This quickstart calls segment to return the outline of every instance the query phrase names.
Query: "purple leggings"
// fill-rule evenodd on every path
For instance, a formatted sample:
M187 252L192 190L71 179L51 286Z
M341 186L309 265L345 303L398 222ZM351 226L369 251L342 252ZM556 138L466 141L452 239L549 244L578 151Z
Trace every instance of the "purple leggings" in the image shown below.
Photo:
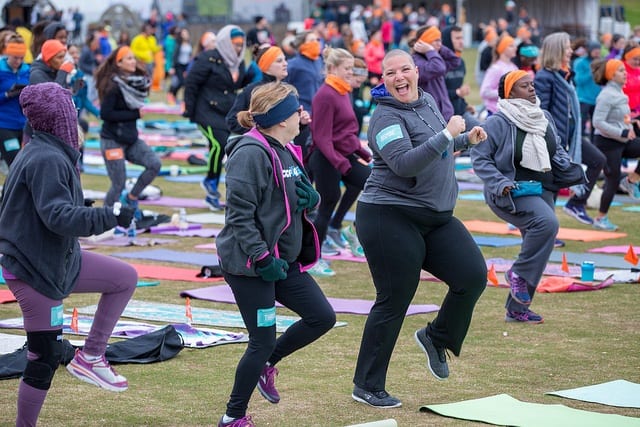
M93 355L101 355L105 352L108 340L119 318L134 292L137 282L137 272L133 267L124 262L112 257L87 251L82 251L82 261L78 282L72 293L102 293L91 329L85 343L84 352ZM49 298L38 292L26 283L20 280L6 279L7 284L19 303L24 319L24 328L26 332L49 331L60 329L61 325L51 326L51 314L52 308L62 305L62 301Z

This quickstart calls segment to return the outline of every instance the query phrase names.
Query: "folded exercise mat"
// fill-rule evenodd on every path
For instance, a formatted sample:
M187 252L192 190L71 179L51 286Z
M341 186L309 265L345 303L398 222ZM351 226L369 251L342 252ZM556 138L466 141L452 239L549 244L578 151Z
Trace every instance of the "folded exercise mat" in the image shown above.
M580 266L570 265L569 268L569 274L562 270L561 264L547 264L543 273L544 275L555 276L581 277L581 270ZM514 260L501 258L490 258L485 261L488 269L493 265L496 272L499 273L504 273L513 266Z
M185 314L185 306L181 305L130 300L122 315L124 317L146 320L151 320L169 323L183 323L187 320ZM220 327L245 328L240 312L194 307L192 302L191 306L192 324L206 325ZM283 332L290 326L299 320L299 317L276 315L276 331ZM84 314L94 314L97 307L95 304L91 306L78 308L78 312ZM345 326L346 322L338 322L335 326Z
M397 427L398 425L395 419L384 419L386 420L382 420L353 425L345 426L348 427Z
M164 266L158 265L130 264L135 268L138 273L139 277L175 281L197 282L204 283L209 283L223 281L223 278L215 277L203 278L205 277L197 277L197 274L200 273L200 269L194 269Z
M163 249L153 249L151 250L113 253L110 255L122 258L139 259L179 263L192 264L201 266L206 265L218 265L218 260L217 255L212 253L190 252L186 252Z
M177 176L165 176L164 178L166 181L182 183L197 183L197 184L201 183L204 178L204 175L194 174L181 174Z
M475 201L484 201L484 196L482 192L470 192L468 193L459 193L458 195L458 199L462 200Z
M177 230L153 231L151 233L157 233L167 235L172 235L182 237L198 237L209 238L217 236L221 230L220 228L195 228L197 229ZM201 227L201 224L197 224L197 225Z
M484 187L483 183L470 182L458 181L458 189L461 191L483 191Z
M607 246L596 248L588 249L587 252L594 253L617 254L626 254L629 248L629 245L620 245L616 246ZM633 246L634 253L640 253L640 246Z
M83 189L83 195L85 199L102 200L106 197L106 192L102 191L87 189Z
M178 104L174 105L170 105L165 103L159 102L151 102L146 104L142 107L142 111L145 113L166 114L169 115L182 115L182 106Z
M478 246L498 247L515 246L519 245L523 242L521 238L502 237L484 236L473 236L474 240Z
M359 257L353 256L349 249L340 249L338 255L323 255L323 258L327 260L335 260L355 262L361 263L365 263L367 262L365 257Z
M205 212L207 213L188 214L186 218L188 222L192 223L207 224L216 224L225 225L225 217L224 213Z
M203 348L231 343L237 343L248 342L249 338L247 334L240 332L232 332L218 329L204 328L197 328L185 323L181 323L179 324L173 324L173 326L182 338L183 344L184 347L195 348Z
M119 320L113 330L111 337L122 338L133 338L157 330L160 326L135 321ZM91 316L78 315L78 332L74 331L71 326L72 315L66 314L63 315L63 334L81 335L86 336L89 332L94 318L92 317L97 307L96 304L92 313L82 313L85 314L91 314ZM23 329L24 327L22 316L17 318L5 319L0 320L0 328L11 329ZM67 311L71 311L72 309L67 308ZM77 310L80 314L80 309Z
M557 251L553 251L550 257L550 261L561 262L563 254L565 254L568 263L574 264L579 266L584 261L593 261L596 268L630 269L635 267L634 265L624 260L622 256L608 255L592 253L578 253Z
M153 234L154 233L161 234L167 232L180 231L180 227L172 223L166 223L164 224L160 224L150 227L149 231ZM201 229L203 225L199 224L191 224L187 223L186 229L188 230Z
M98 246L117 247L124 247L133 246L148 247L172 243L176 242L176 239L149 238L136 236L132 242L127 235L118 235L109 239L105 239L89 241L92 245Z
M520 401L506 394L501 394L493 396L447 404L424 405L419 410L423 412L431 411L443 416L466 420L485 422L489 424L519 427L600 427L605 426L628 427L640 427L640 418L631 417L580 410L557 404L551 405L547 404L531 403Z
M0 333L0 354L7 354L11 353L20 348L26 343L26 336L22 335L16 335L12 334Z
M7 289L0 289L0 304L14 302L16 302L16 299L11 290Z
M616 380L609 382L571 389L549 392L544 394L558 396L571 399L619 407L640 408L640 384L635 383L624 380Z
M235 304L235 299L231 289L227 284L200 288L180 292L180 297L187 297L218 302L231 303ZM368 300L335 298L327 297L328 300L335 312L365 315L369 313L374 302ZM415 305L410 305L406 315L411 315L438 311L440 306L431 304ZM279 303L275 303L278 307L282 307Z
M555 276L547 277L543 277L540 281L536 290L537 292L542 293L569 292L599 290L611 286L614 282L613 276L610 275L604 280L600 282L583 282L571 277L559 277Z
M107 172L105 167L100 167L85 165L82 172L83 174L92 175L107 176ZM127 166L126 170L126 174L127 178L139 177L143 170L135 170Z
M142 205L147 205L164 206L180 208L206 208L209 206L205 203L204 198L186 198L163 196L155 200L141 200L138 202Z
M561 227L556 238L566 240L589 241L596 241L626 237L626 233L582 229L566 228ZM520 236L519 230L510 230L508 226L505 222L500 222L476 220L463 221L465 226L471 233L475 232L495 234L507 234Z

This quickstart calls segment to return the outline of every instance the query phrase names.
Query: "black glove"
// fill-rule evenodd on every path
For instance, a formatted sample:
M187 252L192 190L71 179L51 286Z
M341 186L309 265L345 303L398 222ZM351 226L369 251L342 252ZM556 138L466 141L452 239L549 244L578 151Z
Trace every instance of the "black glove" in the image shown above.
M87 207L92 207L95 202L95 200L90 198L85 198L84 201L84 206Z
M313 187L304 175L302 175L301 180L295 182L296 187L296 193L298 196L296 212L297 214L305 209L309 209L315 207L318 203L320 199L320 195Z
M7 90L6 95L7 98L13 98L19 96L22 90L22 89L27 86L23 84L16 84L18 83L14 84Z
M120 211L118 215L116 215L117 223L120 227L127 228L130 226L131 222L135 215L136 209L128 206L121 206Z
M287 276L287 272L289 268L289 264L285 261L281 259L271 256L269 256L264 259L257 262L256 265L256 271L262 278L264 280L268 282L272 282L285 279Z

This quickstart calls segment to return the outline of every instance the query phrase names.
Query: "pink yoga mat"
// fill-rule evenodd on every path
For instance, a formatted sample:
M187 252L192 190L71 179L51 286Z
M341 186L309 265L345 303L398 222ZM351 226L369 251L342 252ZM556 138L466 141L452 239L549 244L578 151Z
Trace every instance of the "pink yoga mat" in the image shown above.
M629 248L629 245L621 245L617 246L608 246L597 248L593 248L588 250L588 252L595 253L599 253L622 254L626 254ZM636 254L640 253L640 246L633 246L633 249Z
M180 293L180 296L212 301L228 303L235 303L235 299L229 286L226 284L184 291ZM373 305L373 301L357 299L330 298L329 296L328 300L335 312L343 313L360 314L364 315L368 314ZM434 312L439 310L439 306L431 304L424 304L422 305L410 305L406 315ZM281 304L276 304L281 308Z
M163 280L180 281L195 282L210 283L223 281L223 278L215 277L207 278L195 276L200 272L200 268L187 268L171 267L159 265L131 264L136 270L140 277Z

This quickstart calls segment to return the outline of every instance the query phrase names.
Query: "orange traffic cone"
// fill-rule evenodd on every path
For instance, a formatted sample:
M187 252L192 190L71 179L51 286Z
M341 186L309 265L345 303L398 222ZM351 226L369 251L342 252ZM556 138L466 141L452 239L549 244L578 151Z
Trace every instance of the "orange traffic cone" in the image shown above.
M624 260L634 265L638 264L639 259L637 255L634 250L633 246L630 244L626 254L625 253Z
M569 273L570 271L565 253L563 253L562 258L562 271Z
M499 282L496 273L494 264L492 263L490 268L488 271L487 278L491 284L492 283L495 287L499 285Z
M192 311L189 297L186 297L186 309L185 314L187 319L187 323L191 324L193 322Z
M77 333L79 332L78 319L78 312L77 308L74 307L73 311L72 316L70 327L73 331Z

